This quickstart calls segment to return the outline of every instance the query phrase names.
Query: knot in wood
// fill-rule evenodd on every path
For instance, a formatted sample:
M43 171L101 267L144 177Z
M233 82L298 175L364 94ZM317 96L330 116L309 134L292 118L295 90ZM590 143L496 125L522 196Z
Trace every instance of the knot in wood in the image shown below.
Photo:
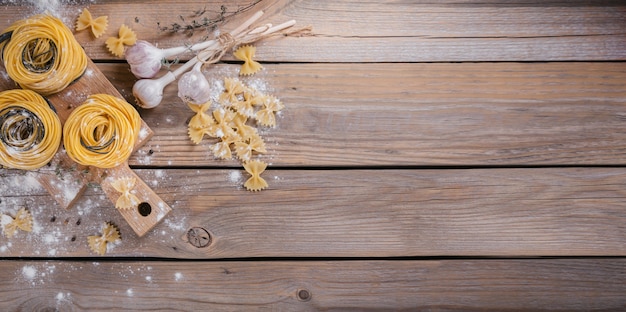
M305 302L310 300L312 296L311 297L311 293L308 290L304 289L299 289L297 292L297 297L299 301L301 301Z
M201 248L206 247L210 245L212 240L210 235L206 229L199 227L193 227L187 232L187 236L188 242L192 245L197 248Z

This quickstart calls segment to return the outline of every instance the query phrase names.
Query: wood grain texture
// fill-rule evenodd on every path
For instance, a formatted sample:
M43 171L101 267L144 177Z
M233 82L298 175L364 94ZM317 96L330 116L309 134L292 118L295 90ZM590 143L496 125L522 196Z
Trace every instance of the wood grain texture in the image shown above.
M460 170L274 170L270 168L264 175L270 185L269 189L254 194L241 188L248 175L239 169L194 170L190 169L137 170L137 174L172 208L171 213L148 234L138 239L99 189L89 189L72 211L66 211L51 203L49 195L41 188L11 187L15 185L30 185L28 176L12 171L1 178L0 212L11 214L19 207L28 207L35 218L35 231L31 233L20 232L13 239L0 242L0 257L93 256L87 248L86 236L98 234L103 222L111 221L119 225L123 238L121 243L112 247L106 256L186 258L301 257L479 256L625 256L626 194L622 188L626 183L626 170L618 168L488 169ZM206 229L213 239L206 248L196 248L188 242L187 231L195 227Z
M419 1L339 1L335 2L268 0L261 2L255 9L265 8L269 15L266 20L275 24L295 18L299 25L312 25L314 30L311 37L265 40L257 51L257 58L264 61L317 62L428 62L471 61L626 60L626 6L618 1L606 1L592 5L582 2L541 1L505 2L473 2L441 1L436 3ZM168 1L111 1L104 3L80 3L60 10L66 24L72 24L83 7L88 7L95 16L109 15L109 29L103 37L95 41L87 31L76 34L92 59L105 60L114 59L104 46L106 37L115 35L120 25L125 24L134 29L140 38L167 47L184 45L206 36L208 32L197 32L194 36L172 35L157 31L157 21L163 25L192 23L194 12L206 8L208 17L214 18L222 3L218 1ZM4 28L17 19L46 9L26 5L4 6L0 13L0 28ZM222 29L232 29L245 18L244 14L231 19ZM233 1L226 4L230 11L253 2L252 1ZM187 18L184 23L179 17Z
M267 64L259 75L244 81L261 87L282 100L286 107L279 118L277 129L262 130L269 152L264 158L276 166L353 166L474 165L623 165L626 158L626 129L624 110L626 102L626 63L489 63L480 64ZM186 123L193 114L177 96L177 85L171 85L166 89L163 104L152 110L141 110L142 116L156 133L152 140L130 159L130 165L175 166L239 166L238 161L217 161L209 149L214 140L207 140L196 146L188 139ZM128 72L127 65L102 65L101 69L129 101L133 101L131 90L135 80ZM207 75L219 94L222 78L237 76L239 65L219 65L208 68Z
M0 306L4 311L81 310L117 311L123 310L178 311L218 310L223 311L258 310L285 311L343 311L348 310L371 311L527 311L616 311L626 309L626 262L622 259L596 259L580 260L549 259L545 260L455 260L433 261L342 261L328 262L308 261L286 262L154 262L122 261L92 262L60 261L0 261L0 277L4 280L14 280L13 285L6 283L0 285ZM302 300L298 295L302 291L308 292L309 300Z

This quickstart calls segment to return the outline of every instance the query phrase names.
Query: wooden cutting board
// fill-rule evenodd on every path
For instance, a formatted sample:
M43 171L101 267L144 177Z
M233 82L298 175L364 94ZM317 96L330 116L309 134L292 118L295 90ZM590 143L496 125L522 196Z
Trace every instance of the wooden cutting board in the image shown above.
M109 184L116 179L123 177L134 177L137 182L132 192L142 201L135 209L120 210L120 212L138 236L142 236L150 230L170 212L171 208L129 168L127 162L115 168L107 169L90 168L76 163L68 157L63 148L61 147L51 162L35 172L38 180L62 208L69 209L86 189L89 182L100 183L108 198L115 203L120 194ZM83 75L61 92L46 97L56 110L60 120L63 125L73 110L80 105L92 94L104 93L121 98L124 98L90 59ZM142 119L141 129L134 147L135 151L142 146L152 137L153 132ZM6 76L6 71L5 70L0 81L0 90L14 89L19 87Z

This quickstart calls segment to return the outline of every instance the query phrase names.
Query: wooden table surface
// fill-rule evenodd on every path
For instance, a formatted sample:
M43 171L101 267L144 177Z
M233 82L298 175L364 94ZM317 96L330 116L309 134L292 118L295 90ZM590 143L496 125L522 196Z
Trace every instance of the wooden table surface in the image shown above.
M237 160L218 160L210 153L211 139L194 146L187 137L187 123L193 113L178 98L175 84L166 88L162 106L138 112L156 135L129 159L130 166L173 209L167 218L142 238L137 237L98 186L91 186L70 211L60 208L28 172L0 169L0 213L27 207L33 214L37 231L0 238L0 306L3 311L141 310L186 311L244 310L293 311L336 310L499 311L539 310L562 311L613 311L626 309L626 22L626 3L619 1L348 1L281 0L265 1L219 25L221 32L231 30L258 9L266 10L266 20L276 24L291 19L314 28L310 36L269 39L257 44L256 58L262 62L265 70L243 81L262 85L285 104L276 128L262 130L269 152L259 158L270 164L264 175L270 187L260 192L247 192L242 185L247 175ZM123 23L135 30L139 38L166 48L192 43L211 33L169 34L156 26L191 23L195 11L206 9L205 16L215 17L222 3L230 13L252 1L95 1L1 1L0 28L47 8L71 25L84 7L95 16L108 15L110 28L97 40L84 31L75 36L101 70L129 102L135 102L131 90L135 79L124 59L111 56L103 44ZM102 257L88 250L87 236L97 234L105 220L119 225L123 240ZM236 76L240 65L229 52L220 63L206 68L212 79ZM198 249L188 241L189 230L208 231L211 244Z

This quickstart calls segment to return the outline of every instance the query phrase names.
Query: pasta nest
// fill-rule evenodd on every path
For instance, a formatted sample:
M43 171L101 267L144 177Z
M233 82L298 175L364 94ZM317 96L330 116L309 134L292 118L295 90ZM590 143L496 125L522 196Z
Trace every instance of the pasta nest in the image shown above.
M120 165L128 159L133 151L142 121L137 111L127 102L119 98L105 94L96 94L91 96L71 113L66 122L63 131L64 146L69 157L79 164L101 168L112 168Z

